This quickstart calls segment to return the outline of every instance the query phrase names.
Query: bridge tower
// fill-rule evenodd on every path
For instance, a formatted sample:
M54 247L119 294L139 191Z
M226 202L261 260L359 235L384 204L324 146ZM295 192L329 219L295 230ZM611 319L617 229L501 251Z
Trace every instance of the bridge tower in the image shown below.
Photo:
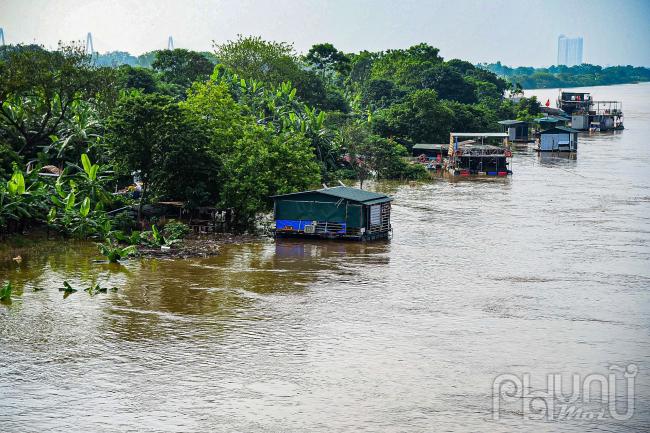
M5 40L3 28L0 27L0 46L4 46L5 44Z
M85 50L87 55L91 55L91 57L94 53L93 41L91 32L88 32L87 34Z
M174 44L172 36L170 35L168 38L168 42L167 49L170 50L174 50Z

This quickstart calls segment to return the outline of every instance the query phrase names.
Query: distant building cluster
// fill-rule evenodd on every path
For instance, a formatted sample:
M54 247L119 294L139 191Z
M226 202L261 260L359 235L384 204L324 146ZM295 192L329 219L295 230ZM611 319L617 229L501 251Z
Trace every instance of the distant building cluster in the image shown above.
M557 65L564 65L569 67L583 64L583 37L570 38L564 35L560 35L558 39Z

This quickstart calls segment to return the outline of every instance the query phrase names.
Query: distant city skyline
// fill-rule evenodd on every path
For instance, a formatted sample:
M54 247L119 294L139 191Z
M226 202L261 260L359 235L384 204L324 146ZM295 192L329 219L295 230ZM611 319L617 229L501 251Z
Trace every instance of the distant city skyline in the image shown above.
M557 60L557 65L562 65L570 67L584 63L588 63L583 60L583 37L569 37L563 34L558 37L557 45L558 43Z
M167 47L170 34L176 47L212 52L212 42L222 43L236 38L237 34L261 36L266 39L293 43L297 51L304 53L315 43L329 42L345 52L376 51L408 47L423 41L435 46L446 59L461 58L475 63L496 62L513 66L549 66L557 63L557 37L561 34L578 34L586 41L583 60L592 64L650 66L650 34L647 30L650 19L650 2L646 0L630 0L619 2L601 0L564 2L560 0L534 1L498 0L486 1L403 0L398 3L387 0L211 0L108 0L1 0L0 5L0 23L7 44L36 43L55 49L59 41L84 41L88 32L92 32L95 52L127 51L135 55Z

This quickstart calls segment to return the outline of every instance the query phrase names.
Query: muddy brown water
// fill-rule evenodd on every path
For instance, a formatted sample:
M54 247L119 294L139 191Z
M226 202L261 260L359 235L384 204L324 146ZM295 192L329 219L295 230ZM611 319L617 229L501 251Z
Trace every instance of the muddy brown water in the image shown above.
M537 431L541 432L642 431L650 426L650 84L590 88L596 99L623 99L626 131L603 134L581 134L577 159L535 154L531 149L517 150L513 159L514 176L505 180L450 182L444 179L412 185L385 183L370 186L394 196L392 241L378 243L266 241L224 246L219 257L182 260L132 260L122 265L98 264L94 245L86 243L46 243L22 251L22 262L0 261L0 280L10 280L17 289L11 305L0 305L0 430L8 432L77 431L390 431ZM549 373L606 374L611 365L636 364L634 416L627 421L566 419L550 422L528 418L516 399L496 422L492 417L492 388L496 375L529 373L538 390ZM120 291L92 296L80 290L65 299L57 289L66 280L79 289L96 282ZM555 100L557 90L535 91L541 98Z

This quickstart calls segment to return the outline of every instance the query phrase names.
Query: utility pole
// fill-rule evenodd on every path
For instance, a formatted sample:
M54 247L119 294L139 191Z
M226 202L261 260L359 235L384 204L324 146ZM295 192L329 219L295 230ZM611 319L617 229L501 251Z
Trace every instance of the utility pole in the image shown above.
M174 50L174 44L172 36L170 35L168 38L168 42L167 49L170 50Z

